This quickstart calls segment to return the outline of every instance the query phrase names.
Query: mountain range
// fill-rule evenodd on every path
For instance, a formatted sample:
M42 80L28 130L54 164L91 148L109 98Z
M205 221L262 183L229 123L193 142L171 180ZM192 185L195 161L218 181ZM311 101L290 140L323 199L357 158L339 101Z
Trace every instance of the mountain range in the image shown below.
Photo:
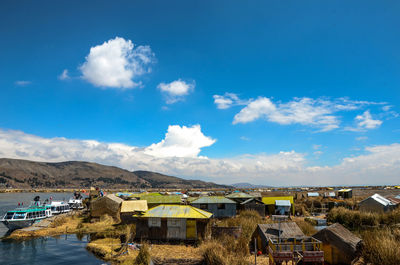
M130 171L116 167L103 165L91 162L73 161L59 162L53 163L4 158L0 158L0 188L88 188L92 186L97 186L103 188L122 188L126 189L133 188L170 188L189 189L198 188L202 189L215 188L227 188L228 186L197 180L188 180L176 177L149 171Z

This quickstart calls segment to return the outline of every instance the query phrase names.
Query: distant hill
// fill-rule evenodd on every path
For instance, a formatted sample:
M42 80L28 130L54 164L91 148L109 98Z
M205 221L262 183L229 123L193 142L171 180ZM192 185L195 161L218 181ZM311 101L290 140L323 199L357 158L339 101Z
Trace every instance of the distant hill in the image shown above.
M55 163L39 162L24 160L0 158L0 187L27 188L81 188L95 186L110 188L183 188L187 189L194 188L216 188L227 187L218 184L196 180L188 180L147 171L140 171L132 172L116 167L103 165L90 162L72 161Z
M244 189L249 188L249 189L260 188L272 188L272 186L259 185L255 185L250 183L237 183L230 185L236 188Z
M152 172L146 171L134 171L134 173L140 178L150 183L154 187L177 188L205 188L203 189L212 188L228 188L231 186L224 185L220 185L210 182L206 182L198 180L188 180L176 177L164 175L159 173Z

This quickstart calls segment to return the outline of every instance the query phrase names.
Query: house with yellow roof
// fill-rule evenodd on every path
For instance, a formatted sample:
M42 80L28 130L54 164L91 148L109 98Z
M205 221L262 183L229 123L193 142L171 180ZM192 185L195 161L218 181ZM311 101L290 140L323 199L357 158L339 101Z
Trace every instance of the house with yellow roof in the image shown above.
M136 238L139 240L145 239L150 240L197 240L205 237L206 229L208 222L213 214L189 205L159 205L146 211L142 214L137 214L133 216L136 218Z

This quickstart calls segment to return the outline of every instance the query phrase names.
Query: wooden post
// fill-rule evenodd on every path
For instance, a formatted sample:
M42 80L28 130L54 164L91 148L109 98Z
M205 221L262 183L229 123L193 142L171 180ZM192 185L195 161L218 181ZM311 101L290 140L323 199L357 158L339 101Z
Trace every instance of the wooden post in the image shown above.
M254 241L254 246L255 260L255 265L257 265L257 241L255 236Z

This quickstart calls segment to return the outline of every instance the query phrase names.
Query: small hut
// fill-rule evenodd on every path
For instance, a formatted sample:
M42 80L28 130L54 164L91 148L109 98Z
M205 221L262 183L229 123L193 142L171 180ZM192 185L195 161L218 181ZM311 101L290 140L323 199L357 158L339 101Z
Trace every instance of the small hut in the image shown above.
M107 195L99 198L92 201L90 207L90 216L93 217L100 217L104 215L108 215L114 218L115 219L120 220L120 210L123 200L113 194L109 194Z
M257 245L257 250L260 250L264 253L268 253L269 259L269 264L287 264L292 261L292 264L297 264L297 262L300 258L305 264L311 263L316 264L323 264L324 260L324 255L321 249L322 244L319 240L305 236L301 230L295 222L281 222L283 223L263 224L259 224L253 233L251 242L255 242L256 247Z
M134 222L134 218L133 216L134 214L138 214L148 210L147 201L145 200L125 200L127 201L123 201L121 205L120 216L122 223L132 223Z
M161 240L195 240L205 237L207 223L212 215L212 213L187 205L160 205L150 209L143 214L133 215L137 218L136 227L136 239Z
M337 196L342 198L343 199L353 198L352 197L352 189L340 189L342 190L338 190L338 194Z
M321 195L317 192L308 192L307 195L307 197L318 197Z
M247 200L241 203L240 202L239 209L242 210L252 210L257 212L261 215L259 216L265 216L265 211L266 207L264 203L260 200L255 198L251 198Z
M236 202L222 196L207 196L205 197L201 197L192 201L191 200L191 205L202 210L204 210L212 213L214 218L224 218L236 216L236 211L237 209Z
M396 204L389 200L378 194L375 194L371 196L364 200L359 203L359 207L360 211L367 212L371 212L380 213L387 212L393 210L396 206Z
M225 197L229 199L233 200L238 203L244 202L245 201L251 198L255 198L251 195L243 192L234 192L226 196Z
M356 236L348 230L338 223L329 226L313 235L314 238L319 240L323 243L322 248L324 252L324 260L330 264L352 264L352 261L356 258L361 247L361 239Z
M283 211L287 213L290 214L294 215L295 210L293 196L279 196L277 197L264 197L263 196L262 201L266 206L266 215L273 215L278 214L282 211L281 207L285 208ZM287 201L289 201L290 205L289 207L290 211L286 211L288 206ZM278 204L277 206L277 202L278 200ZM282 202L282 201L286 201L286 202Z

